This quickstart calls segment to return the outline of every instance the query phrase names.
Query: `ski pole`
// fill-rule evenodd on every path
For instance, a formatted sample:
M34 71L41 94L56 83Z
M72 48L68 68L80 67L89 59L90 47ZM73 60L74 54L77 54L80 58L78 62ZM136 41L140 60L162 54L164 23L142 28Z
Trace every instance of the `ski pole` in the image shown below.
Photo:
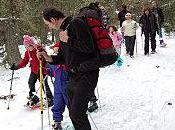
M144 34L141 34L141 38L142 44L142 51L143 49L143 43L144 45L143 40L143 36L142 35Z
M40 74L40 105L41 119L41 130L43 130L43 100L42 89L43 85L42 87L43 83L43 79L42 72L42 60L41 59L39 60L40 62L39 68L40 72L39 70Z
M99 104L99 105L101 109L101 105L99 93L98 86L97 87L97 92Z
M51 123L50 119L50 115L48 102L48 98L46 93L46 89L45 80L47 80L47 74L44 79L43 77L43 84L45 92L46 99L47 105L48 116L49 126L49 130L51 129L51 124L50 121Z
M137 51L137 37L135 41L136 47L136 56L138 54Z
M98 128L92 117L90 113L88 114L92 121L96 129L97 130L98 130Z
M12 88L13 78L14 74L14 70L12 70L12 75L11 82L9 95L11 95ZM10 100L10 98L9 98L7 110L9 110Z

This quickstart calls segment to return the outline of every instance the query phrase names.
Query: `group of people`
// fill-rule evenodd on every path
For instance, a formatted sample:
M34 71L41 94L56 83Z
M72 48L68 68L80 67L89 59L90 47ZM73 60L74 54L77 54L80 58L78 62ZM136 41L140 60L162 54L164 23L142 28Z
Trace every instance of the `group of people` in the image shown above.
M39 70L39 64L42 60L42 69L44 82L43 83L45 87L43 91L45 92L47 99L49 107L53 106L52 109L54 122L53 127L54 130L62 130L61 122L63 119L63 113L66 105L69 111L69 115L75 130L91 130L91 126L88 118L87 111L91 112L98 108L97 99L94 93L95 89L97 85L99 74L99 66L94 64L94 61L98 61L96 46L94 46L94 41L88 26L81 17L66 17L64 13L53 7L50 7L43 10L43 18L44 22L48 27L57 30L61 30L58 37L60 42L56 42L52 48L55 54L50 55L42 48L36 44L36 40L31 36L25 34L23 38L23 43L26 49L25 55L21 62L17 65L12 65L10 69L17 70L24 67L30 62L31 72L28 83L30 88L29 95L27 105L35 105L39 103L39 99L37 95L36 96L35 84L40 75ZM118 54L122 53L121 52L121 45L122 41L125 41L126 49L126 54L133 58L134 52L134 48L136 37L136 31L138 27L136 21L132 20L132 13L126 10L126 6L122 6L123 10L118 14L118 19L120 20L121 34L118 32L116 27L112 25L108 25L104 19L104 27L108 29L109 35L113 42L115 48ZM139 23L145 36L145 45L144 54L147 55L149 54L149 40L151 37L151 45L152 53L156 53L156 42L155 37L158 30L158 26L161 27L163 22L163 13L159 15L162 19L158 21L162 23L157 24L156 16L153 11L149 8L145 8L144 13L141 17ZM49 87L47 80L47 75L55 78L54 83L54 96ZM92 110L87 107L90 101L93 105L93 109ZM152 9L158 11L155 13L161 12L157 6ZM101 14L104 14L102 8L100 9L102 10ZM94 3L98 6L100 3ZM105 17L102 17L102 21ZM91 63L94 66L90 66ZM161 45L163 42L161 40Z
M128 10L127 9L126 5L122 5L120 11L116 13L118 13L117 18L120 22L121 33L125 44L126 50L126 55L128 55L132 58L133 58L134 52L134 48L136 40L136 31L138 27L140 26L142 30L141 33L144 34L145 38L144 55L149 55L149 42L151 39L151 54L157 53L156 52L156 32L157 32L159 36L160 46L163 47L167 45L163 42L162 27L164 21L164 17L162 9L159 6L158 8L158 4L156 1L152 1L152 7L146 6L145 6L143 10L143 14L140 18L139 23L139 25L132 19L132 13ZM116 42L114 39L117 39L115 38L120 37L120 34L116 35L117 34L111 33L114 35L111 35L113 40L114 45L119 42ZM119 47L119 46L115 48L118 49ZM110 25L109 28L111 27Z

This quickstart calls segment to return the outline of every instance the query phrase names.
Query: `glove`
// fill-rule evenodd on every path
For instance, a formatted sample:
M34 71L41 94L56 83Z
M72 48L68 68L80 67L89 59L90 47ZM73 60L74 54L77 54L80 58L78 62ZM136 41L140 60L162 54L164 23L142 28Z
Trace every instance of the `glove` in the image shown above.
M123 64L123 59L120 58L122 57L118 57L118 58L115 64L119 67L121 67Z
M18 65L17 67L14 63L10 68L10 70L17 70L18 69Z

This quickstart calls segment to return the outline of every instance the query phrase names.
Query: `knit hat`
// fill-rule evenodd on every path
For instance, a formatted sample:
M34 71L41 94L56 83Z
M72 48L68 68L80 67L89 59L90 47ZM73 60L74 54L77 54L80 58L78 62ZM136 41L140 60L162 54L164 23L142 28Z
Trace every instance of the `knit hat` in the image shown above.
M32 47L35 43L34 38L27 35L24 35L23 38L23 44L27 46L32 45Z

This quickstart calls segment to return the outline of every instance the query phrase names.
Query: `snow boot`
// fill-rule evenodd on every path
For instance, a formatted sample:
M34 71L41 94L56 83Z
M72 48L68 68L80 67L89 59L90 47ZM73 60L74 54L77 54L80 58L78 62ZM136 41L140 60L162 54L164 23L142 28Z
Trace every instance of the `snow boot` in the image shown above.
M29 100L26 105L28 106L32 106L38 104L39 102L39 98L35 95L33 95L29 97L28 100Z
M98 106L96 102L90 101L90 107L88 108L88 112L92 112L96 110L97 108L98 110Z
M152 49L151 54L155 54L156 52L157 51L153 50Z
M54 125L53 123L52 126L53 130L63 130L61 124L61 122L54 121Z

